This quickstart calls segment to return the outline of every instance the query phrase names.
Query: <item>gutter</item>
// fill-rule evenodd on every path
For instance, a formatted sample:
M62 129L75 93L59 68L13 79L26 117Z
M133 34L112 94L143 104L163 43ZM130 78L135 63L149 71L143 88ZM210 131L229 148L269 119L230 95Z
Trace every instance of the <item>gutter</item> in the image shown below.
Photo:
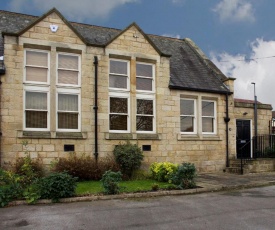
M169 85L169 89L185 90L187 91L202 92L210 93L219 94L232 94L234 93L227 91L229 90L220 90L222 91L216 90L200 89L196 88L184 87L179 86Z
M94 63L93 63L95 67L95 77L94 96L95 97L94 102L94 106L93 108L95 112L95 116L94 125L95 126L94 135L95 141L94 139L95 146L95 150L94 155L97 163L98 159L98 57L96 56L94 56Z

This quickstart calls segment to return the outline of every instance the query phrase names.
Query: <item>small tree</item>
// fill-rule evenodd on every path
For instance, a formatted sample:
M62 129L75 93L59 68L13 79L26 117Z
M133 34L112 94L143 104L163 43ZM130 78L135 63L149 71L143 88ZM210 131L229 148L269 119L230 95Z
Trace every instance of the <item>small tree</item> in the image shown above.
M114 172L110 170L107 170L103 175L101 180L104 190L105 193L108 194L118 194L120 191L119 183L122 179L122 175L121 172Z
M178 168L176 172L172 175L171 180L172 183L176 185L181 189L185 189L197 187L196 186L195 180L196 176L196 169L194 164L190 163L182 163Z
M144 157L141 148L140 148L135 144L131 144L128 140L126 144L121 144L121 143L114 148L114 154L116 162L118 163L123 174L131 178L133 171L140 168L143 158Z

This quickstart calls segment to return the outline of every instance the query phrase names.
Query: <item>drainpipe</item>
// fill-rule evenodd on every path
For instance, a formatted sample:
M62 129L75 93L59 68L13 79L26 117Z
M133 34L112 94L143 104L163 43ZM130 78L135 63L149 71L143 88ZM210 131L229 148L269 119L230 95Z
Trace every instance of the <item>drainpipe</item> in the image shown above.
M2 82L0 78L0 166L1 168L2 156L2 143L1 145L2 141L2 117L1 110L2 94L2 90L1 85L2 87ZM3 58L1 63L0 61L0 76L4 75L6 71L5 66L3 60Z
M95 112L95 117L94 124L95 128L94 132L95 142L95 150L94 155L97 163L98 159L98 58L96 55L94 58L94 63L93 63L95 67L95 77L94 96L95 97L94 102L94 106L93 108Z
M229 114L228 98L228 92L226 95L226 118L225 116L224 120L226 124L226 167L229 167L229 139L228 124L230 120L229 116L228 112Z
M2 83L1 79L0 81L0 167L1 169L2 161L2 119L1 106L1 102L2 96L1 98L2 92L2 87L1 89Z

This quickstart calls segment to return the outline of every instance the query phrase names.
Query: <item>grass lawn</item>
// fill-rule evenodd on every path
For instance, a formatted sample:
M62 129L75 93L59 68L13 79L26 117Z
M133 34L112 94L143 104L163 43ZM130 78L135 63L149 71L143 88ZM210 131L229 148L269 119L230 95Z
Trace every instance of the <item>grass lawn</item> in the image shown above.
M124 181L123 181L118 184L122 187L123 187L122 192L132 192L151 191L152 189L152 184L156 184L155 183L159 185L159 189L165 189L169 188L170 184L166 182L158 182L154 180L147 179L145 180ZM92 194L98 194L103 193L103 189L102 184L100 181L86 181L84 182L78 182L77 184L76 193L77 195Z

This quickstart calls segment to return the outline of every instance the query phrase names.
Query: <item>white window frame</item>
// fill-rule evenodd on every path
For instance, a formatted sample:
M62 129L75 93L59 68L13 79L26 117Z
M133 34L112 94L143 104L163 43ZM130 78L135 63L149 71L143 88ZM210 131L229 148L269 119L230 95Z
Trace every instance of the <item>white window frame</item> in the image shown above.
M23 130L30 131L49 131L50 129L50 100L49 87L30 86L29 86L25 86L23 92ZM36 92L47 93L47 128L27 128L26 125L26 112L25 114L26 108L26 92Z
M81 93L80 89L71 89L61 88L57 88L56 91L56 129L57 131L68 132L80 132L81 130ZM59 129L58 126L58 111L59 113L58 106L58 94L64 94L73 95L77 95L78 97L78 129ZM75 111L65 111L69 113L71 113L69 112L75 113Z
M50 76L49 78L50 72L50 52L45 50L29 49L24 49L24 67L23 82L26 83L38 85L49 85L50 83ZM31 81L27 81L26 71L26 67L34 67L36 68L47 69L47 82ZM47 55L47 62L48 66L46 67L43 66L27 65L27 51L35 52L40 53L46 53Z
M136 65L139 64L145 65L152 66L152 78L144 76L138 76L136 73L136 80L137 82L137 78L150 79L152 79L152 88L151 92L150 90L138 90L136 87L136 91L139 93L155 93L155 64L143 62L136 62Z
M109 61L109 69L108 73L109 71L108 80L108 87L110 91L123 91L125 92L130 91L130 61L128 60L118 59L114 58L110 58ZM126 89L122 88L118 88L110 87L110 75L122 76L124 77L126 76L127 78L127 87ZM111 61L116 61L123 62L127 63L127 76L125 75L124 74L112 73L110 71Z
M191 132L181 132L181 134L196 134L198 133L197 122L197 101L199 100L192 98L186 98L182 97L184 98L180 98L180 102L182 100L186 100L193 101L194 103L194 115L190 115L180 114L180 120L182 116L183 117L193 117L194 119L193 130L195 131ZM180 132L181 130L181 119L180 121ZM181 107L180 109L181 112ZM181 106L181 102L180 105Z
M131 118L130 109L131 108L130 101L130 95L129 93L125 93L109 92L108 105L108 129L110 133L130 133L131 128L130 125L130 116ZM127 115L127 130L111 130L110 127L110 98L126 98L127 100L127 114L118 113L120 114L118 115ZM114 114L116 113L111 113Z
M213 121L214 128L213 126L213 132L203 132L202 130L202 134L208 134L212 135L217 133L217 102L214 100L202 99L201 102L201 126L202 128L202 123L203 123L202 119L205 117L206 118L211 118L215 119ZM203 116L202 113L202 102L213 102L214 104L214 116Z
M56 55L56 85L59 86L65 87L67 86L76 87L80 87L81 85L81 55L72 53L61 52L57 52ZM73 84L66 84L58 83L58 70L62 70L69 71L78 72L78 83L77 85ZM77 70L73 69L60 68L58 67L59 61L59 55L69 56L73 56L78 57L78 68Z
M137 123L137 118L136 118L138 115L143 116L148 116L153 117L153 130L151 131L138 131L136 128L136 132L139 133L156 133L156 104L155 95L141 94L137 94L136 96L136 100L135 117L136 115L135 119ZM152 100L153 102L153 115L147 115L137 114L137 101L138 99L145 100Z

